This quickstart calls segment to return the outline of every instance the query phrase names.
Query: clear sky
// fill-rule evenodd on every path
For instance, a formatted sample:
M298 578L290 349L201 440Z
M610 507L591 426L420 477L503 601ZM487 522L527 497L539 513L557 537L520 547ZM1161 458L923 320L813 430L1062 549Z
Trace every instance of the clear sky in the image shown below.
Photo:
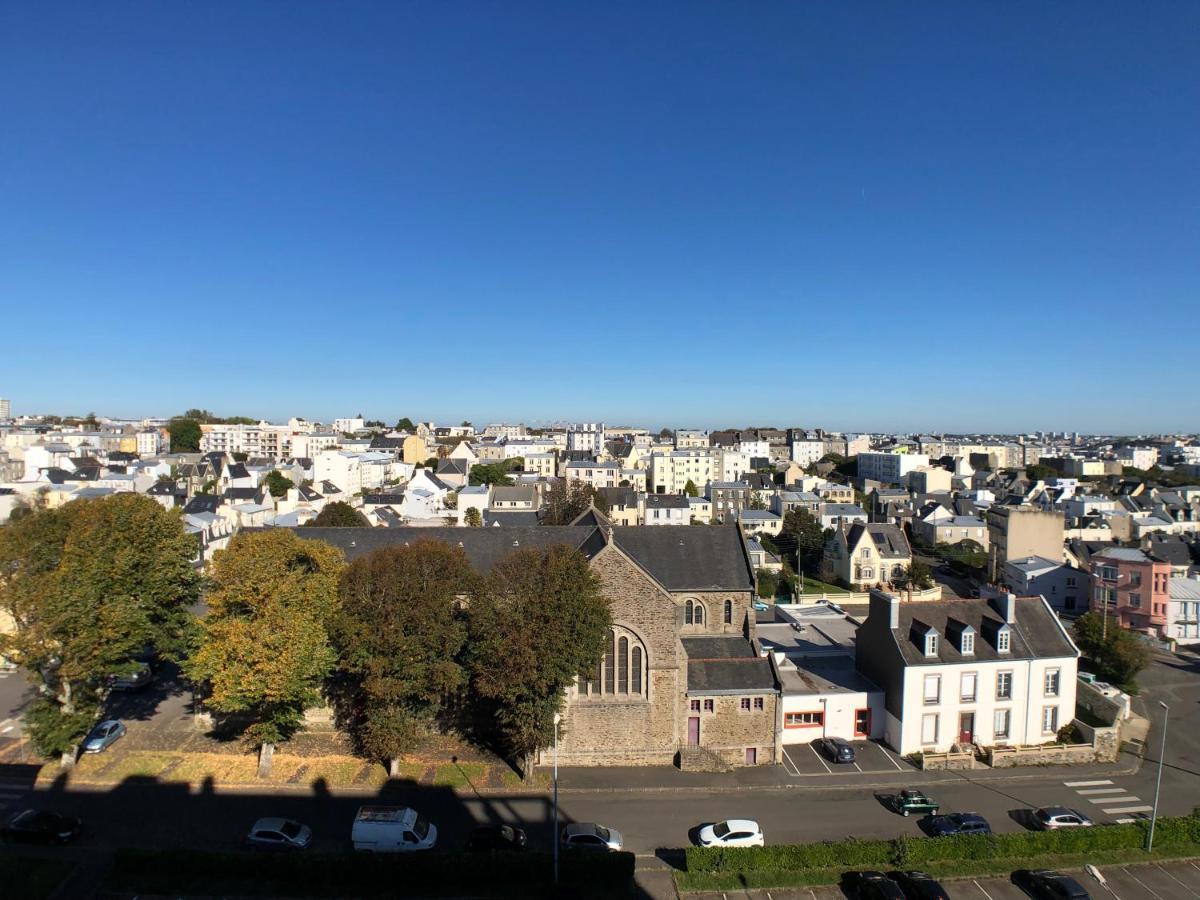
M1117 432L1200 429L1196 371L1200 314L1200 3L601 2L5 3L0 10L0 390L15 410L163 416L197 405L228 415L519 420L565 419L684 426L775 424L870 430L1058 429Z

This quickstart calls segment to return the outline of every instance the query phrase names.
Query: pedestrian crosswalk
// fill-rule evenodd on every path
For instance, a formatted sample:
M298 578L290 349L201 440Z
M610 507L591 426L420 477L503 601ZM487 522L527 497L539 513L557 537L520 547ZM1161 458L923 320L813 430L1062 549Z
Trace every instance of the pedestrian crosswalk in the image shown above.
M1138 797L1131 794L1124 788L1114 786L1113 781L1108 779L1063 782L1065 786L1071 788L1084 800L1099 807L1104 814L1114 816L1118 823L1130 823L1136 821L1136 815L1151 812L1153 807L1146 804Z

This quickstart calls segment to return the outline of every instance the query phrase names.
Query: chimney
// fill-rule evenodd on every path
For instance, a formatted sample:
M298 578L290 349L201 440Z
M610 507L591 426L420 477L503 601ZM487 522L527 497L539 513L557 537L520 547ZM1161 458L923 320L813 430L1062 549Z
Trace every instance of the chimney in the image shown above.
M1016 597L1010 592L1006 591L998 591L988 598L989 605L998 613L1005 623L1010 625L1015 624Z
M871 589L869 595L869 610L868 617L873 618L877 616L886 619L889 629L896 630L899 626L899 611L900 601L896 596L878 589Z

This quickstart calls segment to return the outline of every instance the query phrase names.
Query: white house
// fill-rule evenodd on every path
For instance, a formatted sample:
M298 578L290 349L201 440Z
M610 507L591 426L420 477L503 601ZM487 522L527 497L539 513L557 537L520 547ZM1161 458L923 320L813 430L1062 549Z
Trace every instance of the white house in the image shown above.
M1179 644L1200 644L1200 575L1190 577L1172 577L1169 582L1170 595L1165 636Z
M738 522L746 533L763 533L771 535L777 535L781 532L783 520L781 516L771 511L763 510L742 509L738 514Z
M857 455L857 476L862 479L868 479L885 483L904 483L909 472L929 464L928 455L914 453L872 452L865 452Z
M947 750L958 744L1025 746L1054 742L1060 729L1074 719L1078 650L1048 603L1042 597L1020 597L995 591L989 598L909 602L879 590L871 590L869 614L857 634L856 655L858 671L881 687L885 696L883 739L901 754Z
M676 494L652 494L646 496L643 512L643 524L648 526L653 525L686 525L690 523L691 511L688 497Z

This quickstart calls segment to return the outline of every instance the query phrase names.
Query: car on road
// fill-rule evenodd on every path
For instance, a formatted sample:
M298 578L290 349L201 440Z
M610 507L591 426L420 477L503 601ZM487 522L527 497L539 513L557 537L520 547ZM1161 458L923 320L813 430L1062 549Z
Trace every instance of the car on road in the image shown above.
M770 606L764 602L760 600L754 600L752 606L755 611L764 612L769 610Z
M696 838L701 846L738 847L764 846L764 834L756 821L745 819L730 819L701 827Z
M279 817L265 817L257 820L246 835L246 843L256 849L271 849L298 850L307 848L311 844L312 833L309 827L293 820Z
M956 835L975 834L991 834L990 825L984 817L976 813L967 812L938 815L924 820L926 829L930 835L935 837Z
M48 810L26 809L12 816L0 830L0 835L6 842L38 844L65 844L75 839L82 829L82 821L78 818L62 815Z
M572 823L563 828L560 837L562 847L567 850L592 851L620 851L623 846L622 836L614 829L595 823Z
M886 874L898 884L907 900L949 900L949 895L945 888L929 874L919 871L893 871Z
M406 807L378 806L371 805L359 807L352 827L351 838L355 850L365 852L383 852L387 853L431 850L436 843L438 832L436 827L414 809Z
M1060 806L1037 808L1032 815L1032 820L1035 827L1040 830L1054 830L1063 828L1090 827L1095 823L1088 816L1077 810Z
M925 815L932 815L937 813L940 807L938 803L930 798L923 791L912 789L905 789L892 796L891 806L897 812L906 817L914 813Z
M132 692L139 691L149 686L154 680L153 672L149 664L140 661L137 668L127 673L111 676L109 683L110 690L117 692Z
M471 852L522 851L527 847L527 833L522 829L505 824L481 826L472 830L466 842L466 849Z
M862 871L860 872L848 872L843 875L841 883L844 891L851 900L907 900L899 884L880 871Z
M815 748L830 761L841 764L853 764L856 759L854 748L848 741L837 737L823 737L814 741Z
M1018 870L1012 873L1011 881L1029 895L1037 900L1091 900L1090 893L1071 876L1051 870Z
M118 720L105 720L95 725L82 742L82 746L85 753L101 753L126 734L126 726Z

